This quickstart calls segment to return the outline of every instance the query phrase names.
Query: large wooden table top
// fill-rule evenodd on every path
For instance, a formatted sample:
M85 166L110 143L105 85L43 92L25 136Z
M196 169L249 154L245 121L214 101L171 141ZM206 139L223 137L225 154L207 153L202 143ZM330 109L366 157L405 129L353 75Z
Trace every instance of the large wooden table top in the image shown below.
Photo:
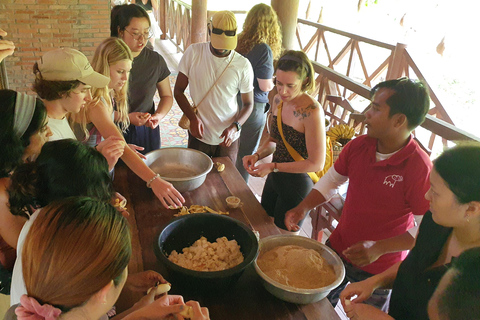
M175 283L172 283L172 293L181 294L186 300L198 300L201 305L209 308L211 319L237 319L242 320L265 319L339 319L329 302L325 299L313 304L305 305L297 305L279 300L264 289L253 266L249 266L232 289L222 294L204 295L200 296L194 293L175 291ZM117 166L115 170L115 189L128 199L127 208L130 214L129 220L132 230L133 255L129 267L131 273L147 270L155 270L163 274L164 269L157 260L154 251L154 246L161 231L173 217L178 210L171 210L165 209L144 182L135 175L125 166ZM274 225L272 220L266 213L228 157L220 157L212 160L224 163L226 167L224 171L220 173L213 169L207 176L205 183L197 189L183 194L187 206L194 204L205 205L217 210L229 211L230 216L253 226L260 234L260 238L287 232L279 229ZM230 209L226 207L225 198L233 194L242 200L243 206L237 209Z

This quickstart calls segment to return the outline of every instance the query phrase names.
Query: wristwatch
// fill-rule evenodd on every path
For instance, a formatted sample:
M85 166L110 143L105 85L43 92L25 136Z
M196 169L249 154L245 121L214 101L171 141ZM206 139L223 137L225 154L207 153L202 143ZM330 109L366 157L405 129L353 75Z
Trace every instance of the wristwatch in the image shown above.
M277 163L274 163L274 167L273 172L276 172L274 173L279 172L279 169L277 167Z
M237 131L240 131L241 130L241 126L239 122L235 122L233 123L236 127Z

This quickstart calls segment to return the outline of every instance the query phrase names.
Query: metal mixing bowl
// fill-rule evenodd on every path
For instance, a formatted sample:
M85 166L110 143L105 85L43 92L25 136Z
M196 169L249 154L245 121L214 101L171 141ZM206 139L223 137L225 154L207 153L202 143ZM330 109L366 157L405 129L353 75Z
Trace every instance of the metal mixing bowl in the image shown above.
M207 175L211 170L213 166L213 161L205 153L193 149L177 147L165 148L152 151L146 154L145 163L155 172L160 174L161 178L172 183L175 188L180 192L184 192L194 190L203 184Z
M258 266L256 258L254 264L257 273L260 277L263 285L269 292L278 298L285 301L300 304L307 304L319 301L327 296L329 292L341 284L345 276L345 269L343 263L339 257L332 249L321 243L312 239L295 235L275 235L264 238L260 240L260 252L259 256L264 252L279 246L290 245L295 245L310 249L316 250L329 264L333 266L337 278L333 283L325 287L313 289L300 289L281 284L266 276Z

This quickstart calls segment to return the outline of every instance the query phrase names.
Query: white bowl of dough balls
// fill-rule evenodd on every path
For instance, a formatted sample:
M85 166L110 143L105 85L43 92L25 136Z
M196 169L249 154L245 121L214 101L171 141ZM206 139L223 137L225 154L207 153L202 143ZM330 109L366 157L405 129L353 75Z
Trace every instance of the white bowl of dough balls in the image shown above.
M345 269L342 261L334 251L325 245L312 239L295 235L275 235L260 239L260 252L254 263L255 269L260 278L265 289L278 298L285 301L300 304L307 304L319 301L327 296L329 292L340 285L345 276Z

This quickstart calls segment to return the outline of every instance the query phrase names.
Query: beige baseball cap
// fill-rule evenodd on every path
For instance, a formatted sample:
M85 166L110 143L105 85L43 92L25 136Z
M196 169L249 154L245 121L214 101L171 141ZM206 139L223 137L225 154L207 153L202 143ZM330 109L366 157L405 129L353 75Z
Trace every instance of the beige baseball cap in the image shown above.
M42 77L44 80L53 81L70 81L77 80L93 87L100 88L107 86L109 84L110 78L94 71L87 58L84 54L77 50L70 48L61 48L46 52L38 62L38 67Z
M211 42L212 46L216 49L223 50L234 50L237 46L237 36L236 32L237 28L237 24L235 16L231 11L218 11L212 18L212 23ZM231 31L229 32L235 31L233 35L227 35L224 31ZM219 29L224 32L217 34L215 29Z

